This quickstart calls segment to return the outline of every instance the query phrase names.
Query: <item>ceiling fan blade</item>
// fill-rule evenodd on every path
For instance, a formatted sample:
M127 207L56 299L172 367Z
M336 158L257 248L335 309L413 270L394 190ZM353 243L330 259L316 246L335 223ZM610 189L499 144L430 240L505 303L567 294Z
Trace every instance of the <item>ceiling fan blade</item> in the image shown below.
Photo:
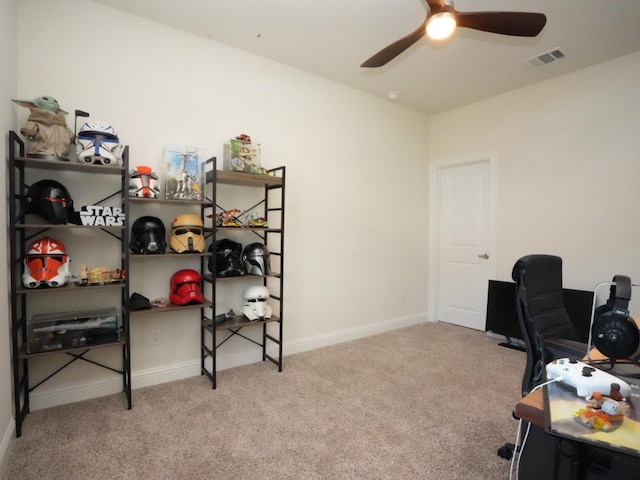
M361 67L368 68L373 68L382 66L392 60L416 42L425 35L426 18L425 21L418 29L384 48L361 64Z
M438 11L444 8L445 4L445 0L425 0L428 5L430 10L433 11Z
M499 34L515 36L532 37L537 36L546 24L546 15L539 13L517 12L456 12L457 26L469 28Z

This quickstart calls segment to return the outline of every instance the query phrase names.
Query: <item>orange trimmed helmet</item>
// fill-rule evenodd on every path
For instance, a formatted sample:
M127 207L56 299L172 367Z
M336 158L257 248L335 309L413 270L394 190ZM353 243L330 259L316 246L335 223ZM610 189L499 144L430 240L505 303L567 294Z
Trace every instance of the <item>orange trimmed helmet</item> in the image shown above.
M160 191L158 184L158 177L149 166L138 166L129 172L129 197L150 198L158 198Z
M58 287L66 284L70 277L69 266L69 259L65 252L65 248L62 243L49 237L44 237L35 241L29 246L27 254L24 259L25 270L22 276L22 280L25 287L30 288L36 288L40 286Z
M201 278L200 274L196 270L190 269L184 269L174 273L170 281L170 295L169 299L172 304L183 306L189 304L199 304L203 303L203 297L200 286Z

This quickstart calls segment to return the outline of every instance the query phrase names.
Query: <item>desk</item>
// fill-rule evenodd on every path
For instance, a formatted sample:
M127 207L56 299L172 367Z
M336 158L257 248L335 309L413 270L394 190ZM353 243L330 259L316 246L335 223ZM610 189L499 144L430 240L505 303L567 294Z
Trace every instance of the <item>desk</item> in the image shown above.
M544 429L544 391L540 389L524 397L516 404L515 415L531 425L529 436L521 455L518 480L553 480L557 479L606 480L637 479L640 468L640 458L621 454L605 449L581 443L564 440L546 433ZM612 472L599 474L589 471L589 461L602 465Z

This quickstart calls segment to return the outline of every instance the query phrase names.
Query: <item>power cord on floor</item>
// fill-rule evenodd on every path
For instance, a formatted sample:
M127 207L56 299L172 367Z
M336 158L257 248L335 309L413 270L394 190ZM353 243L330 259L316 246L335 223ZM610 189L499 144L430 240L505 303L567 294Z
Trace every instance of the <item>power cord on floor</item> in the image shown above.
M518 426L513 454L511 459L509 480L517 480L519 471L521 457L530 431L531 423L527 422L527 428L521 443L520 442L522 431L523 420L520 418ZM529 392L530 394L546 385L563 380L565 377L557 377L555 378L540 384L535 387ZM514 465L515 467L515 477L514 474Z

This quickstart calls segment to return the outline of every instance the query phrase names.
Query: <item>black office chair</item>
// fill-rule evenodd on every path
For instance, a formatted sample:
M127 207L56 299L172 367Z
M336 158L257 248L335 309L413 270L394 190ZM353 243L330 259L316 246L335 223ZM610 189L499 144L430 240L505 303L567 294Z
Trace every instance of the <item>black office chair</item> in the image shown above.
M513 267L512 276L517 285L516 292L516 303L519 321L526 347L527 360L522 382L522 395L526 395L538 384L544 380L544 366L552 360L558 358L568 358L581 359L587 352L587 345L578 341L578 336L564 305L562 282L562 260L559 256L537 254L525 256L519 259Z
M568 358L581 359L587 354L587 345L578 341L578 336L564 305L562 282L562 260L559 256L537 254L522 257L513 265L512 278L516 283L516 305L519 322L526 348L526 364L522 382L522 397L526 396L537 385L544 381L544 366L555 358ZM507 443L498 450L498 455L507 459L511 458L515 447L514 443Z

